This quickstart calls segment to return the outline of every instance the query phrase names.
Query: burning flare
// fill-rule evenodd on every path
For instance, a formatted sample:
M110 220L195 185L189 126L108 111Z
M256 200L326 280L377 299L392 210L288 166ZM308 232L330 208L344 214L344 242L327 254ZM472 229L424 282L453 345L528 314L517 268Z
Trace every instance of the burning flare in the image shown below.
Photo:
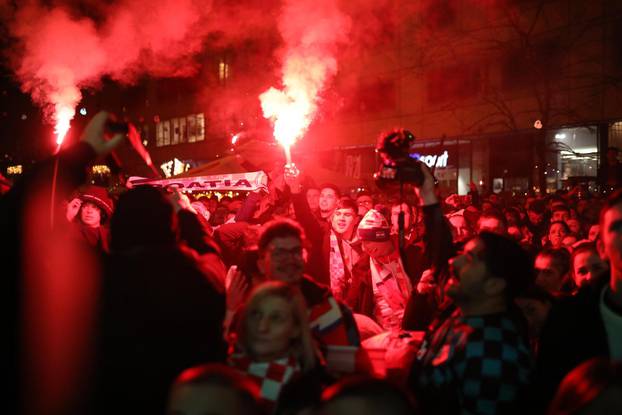
M284 68L283 82L284 86L283 90L278 90L272 87L260 96L261 103L264 116L272 121L274 126L274 137L284 148L288 165L291 164L290 148L307 130L317 110L317 103L318 95L323 85L329 70L336 66L335 60L330 58L324 61L318 56L294 56L288 58Z
M284 148L287 166L291 164L290 148L298 139L304 135L317 113L319 96L325 86L326 81L337 72L336 49L337 44L345 41L350 25L350 20L339 11L334 1L328 0L288 0L285 5L280 20L279 28L286 44L282 74L282 89L270 88L259 96L264 116L272 121L274 128L273 136Z
M54 130L56 137L56 143L59 149L60 148L67 133L70 128L70 122L73 118L75 114L75 107L71 107L60 104L56 104L56 112L54 116L56 122Z

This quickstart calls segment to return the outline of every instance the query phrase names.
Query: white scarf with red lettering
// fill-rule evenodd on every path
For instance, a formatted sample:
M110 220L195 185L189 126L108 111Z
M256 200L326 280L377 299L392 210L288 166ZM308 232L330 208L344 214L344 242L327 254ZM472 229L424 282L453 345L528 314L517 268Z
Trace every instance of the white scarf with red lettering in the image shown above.
M370 266L372 277L372 284L375 300L376 298L376 310L375 312L377 320L385 330L391 330L400 328L406 305L412 289L410 280L404 269L400 256L398 254L390 257L386 263L370 258Z

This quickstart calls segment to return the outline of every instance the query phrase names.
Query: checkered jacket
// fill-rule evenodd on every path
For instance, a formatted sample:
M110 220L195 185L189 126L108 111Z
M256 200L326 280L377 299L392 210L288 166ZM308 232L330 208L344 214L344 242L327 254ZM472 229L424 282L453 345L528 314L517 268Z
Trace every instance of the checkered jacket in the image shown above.
M504 313L475 317L462 317L458 310L428 334L418 353L411 375L411 383L418 392L418 396L436 413L493 414L520 413L518 404L528 385L531 367L531 360L528 347L521 337L516 325L509 315Z

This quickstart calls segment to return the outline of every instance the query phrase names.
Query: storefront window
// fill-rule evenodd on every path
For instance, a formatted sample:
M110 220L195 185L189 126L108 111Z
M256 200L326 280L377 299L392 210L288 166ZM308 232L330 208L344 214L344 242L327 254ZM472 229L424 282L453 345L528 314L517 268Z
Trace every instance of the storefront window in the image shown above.
M419 160L425 163L432 169L436 179L438 180L442 196L457 192L458 188L458 167L463 165L460 161L457 146L458 143L456 139L449 140L434 140L417 142L411 147L412 155L419 157Z
M581 127L553 130L547 133L547 163L545 172L547 185L547 193L564 188L570 188L579 183L595 184L598 168L598 136L596 126Z
M488 139L489 147L489 170L491 190L495 193L507 193L511 194L524 193L529 190L529 179L534 170L533 165L533 147L534 137L529 134L509 134L491 137Z

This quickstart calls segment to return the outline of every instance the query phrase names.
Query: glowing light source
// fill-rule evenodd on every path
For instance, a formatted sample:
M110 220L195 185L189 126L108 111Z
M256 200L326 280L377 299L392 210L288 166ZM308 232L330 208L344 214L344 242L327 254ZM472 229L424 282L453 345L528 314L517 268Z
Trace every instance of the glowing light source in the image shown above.
M298 0L285 0L279 22L279 28L285 44L283 59L281 85L280 89L271 87L259 96L264 117L272 121L274 138L283 146L287 165L291 165L291 146L306 133L317 112L319 96L325 88L327 83L337 72L336 48L341 43L346 42L351 23L350 19L340 12L334 1L325 0L302 1Z
M160 166L162 170L167 178L173 176L183 173L189 170L191 166L189 163L185 163L176 158L164 163Z
M295 75L289 81L283 90L278 90L272 87L260 96L261 104L264 116L272 121L274 128L273 134L275 138L284 148L286 160L286 164L291 164L291 147L306 131L312 121L313 115L316 110L315 97L319 89L319 85L307 84L304 78L294 79Z
M75 109L61 104L57 104L56 107L55 119L56 123L55 125L54 132L56 136L56 143L59 148L62 144L65 137L70 127L70 122L73 118L75 114Z
M87 109L85 107L81 107L79 111L82 116L86 116L87 114Z
M7 167L7 174L10 175L17 175L22 174L23 170L23 169L22 165L15 165Z
M92 168L92 172L95 174L109 174L111 173L110 168L106 165L93 165Z

